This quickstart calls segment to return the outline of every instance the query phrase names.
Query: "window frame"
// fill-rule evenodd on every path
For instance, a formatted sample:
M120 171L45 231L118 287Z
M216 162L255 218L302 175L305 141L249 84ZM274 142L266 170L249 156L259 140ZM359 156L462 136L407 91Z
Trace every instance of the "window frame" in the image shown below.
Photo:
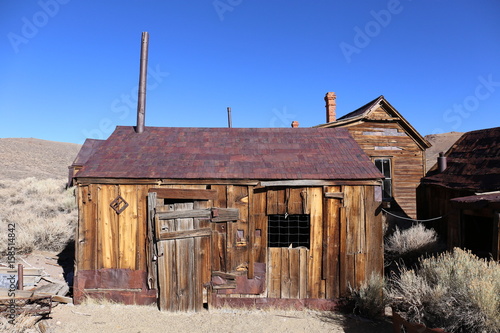
M382 201L385 202L389 202L394 200L394 165L393 158L389 156L373 156L372 159L373 162L379 171L383 174L385 178L383 179L381 188L382 190ZM381 161L382 170L379 169L377 165L377 160L383 161L386 160L389 162L389 177L387 178L384 171L385 171L383 167L384 163L382 162ZM386 181L389 181L390 185L390 192L388 197L386 194Z

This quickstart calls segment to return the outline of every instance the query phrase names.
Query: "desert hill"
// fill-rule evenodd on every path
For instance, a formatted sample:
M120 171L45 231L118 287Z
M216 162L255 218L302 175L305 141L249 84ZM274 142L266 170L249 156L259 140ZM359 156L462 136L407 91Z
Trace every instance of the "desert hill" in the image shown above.
M29 177L35 177L39 179L53 178L60 179L66 179L68 176L68 166L71 165L81 147L79 144L57 142L31 138L0 138L0 179L21 179Z
M424 139L428 140L433 146L426 150L426 161L427 171L433 167L437 162L437 158L440 152L446 153L449 148L465 133L462 132L450 132L446 133L426 135Z

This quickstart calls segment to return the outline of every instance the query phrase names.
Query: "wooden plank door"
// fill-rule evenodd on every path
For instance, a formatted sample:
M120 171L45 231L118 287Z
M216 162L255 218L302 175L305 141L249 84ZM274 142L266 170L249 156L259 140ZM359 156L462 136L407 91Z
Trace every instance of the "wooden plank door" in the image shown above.
M207 206L209 201L171 199L167 200L161 199L157 201L154 219L158 275L158 293L160 309L170 311L197 311L201 310L206 299L206 290L203 286L210 282L210 237L211 233L210 222L211 211ZM163 201L164 205L157 205Z

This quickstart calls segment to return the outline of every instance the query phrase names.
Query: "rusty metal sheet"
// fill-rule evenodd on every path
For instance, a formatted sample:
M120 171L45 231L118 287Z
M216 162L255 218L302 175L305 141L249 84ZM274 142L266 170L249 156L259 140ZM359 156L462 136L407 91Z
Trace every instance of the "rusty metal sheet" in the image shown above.
M94 270L78 271L75 277L73 291L75 304L79 304L85 297L102 298L125 304L152 304L156 302L156 289L148 289L147 284L147 275L146 271L125 269L101 269L99 270Z

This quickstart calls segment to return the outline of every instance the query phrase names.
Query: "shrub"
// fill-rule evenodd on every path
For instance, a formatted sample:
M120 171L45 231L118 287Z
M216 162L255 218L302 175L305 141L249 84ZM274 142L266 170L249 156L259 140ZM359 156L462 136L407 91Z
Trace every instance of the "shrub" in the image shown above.
M456 248L452 253L445 253L433 258L419 259L419 269L412 269L402 268L399 275L394 274L388 284L386 291L389 302L406 320L423 324L429 327L440 327L449 332L482 332L491 333L500 331L500 266L498 262L481 259L467 251Z
M77 216L76 203L72 189L65 190L65 182L61 180L50 179L38 180L34 178L29 178L18 181L12 180L4 180L0 182L0 253L5 254L8 246L8 225L15 223L14 242L17 253L28 253L34 250L46 250L61 251L67 243L74 238Z
M410 265L417 261L418 257L424 254L437 252L438 248L438 240L437 233L432 229L428 229L422 224L418 223L407 229L401 230L396 226L395 231L390 236L386 237L385 244L384 243L385 251L386 265L388 265L392 262L402 260L408 265Z
M359 313L359 314L368 318L377 318L383 315L385 307L385 302L383 290L384 290L384 278L378 274L372 273L369 278L361 285L359 289L355 289L350 286L349 287L352 299L354 303L354 310Z

